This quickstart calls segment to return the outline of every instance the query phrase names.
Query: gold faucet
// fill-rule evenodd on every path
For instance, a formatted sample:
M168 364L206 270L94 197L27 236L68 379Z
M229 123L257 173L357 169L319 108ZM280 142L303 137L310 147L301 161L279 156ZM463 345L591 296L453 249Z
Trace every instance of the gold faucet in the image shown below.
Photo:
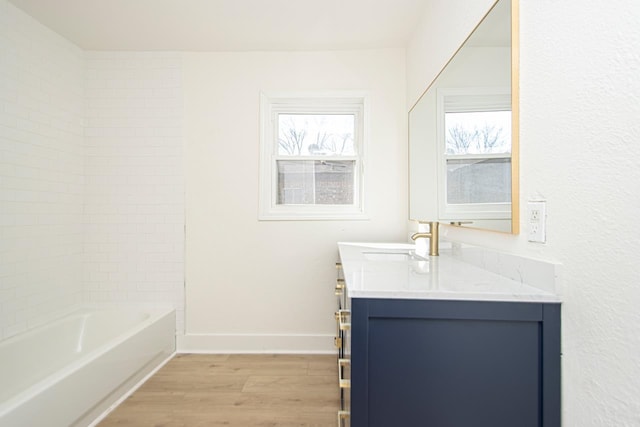
M435 221L429 222L425 222L419 221L419 224L429 224L429 232L419 232L415 233L410 237L414 241L420 238L429 238L429 256L439 256L439 222Z

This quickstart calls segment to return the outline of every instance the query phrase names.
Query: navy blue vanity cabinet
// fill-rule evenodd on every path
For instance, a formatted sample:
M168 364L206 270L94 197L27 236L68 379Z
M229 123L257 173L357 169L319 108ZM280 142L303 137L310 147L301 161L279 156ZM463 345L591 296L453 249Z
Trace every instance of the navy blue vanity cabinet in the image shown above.
M352 298L351 304L351 427L560 427L560 305L555 303L540 303Z

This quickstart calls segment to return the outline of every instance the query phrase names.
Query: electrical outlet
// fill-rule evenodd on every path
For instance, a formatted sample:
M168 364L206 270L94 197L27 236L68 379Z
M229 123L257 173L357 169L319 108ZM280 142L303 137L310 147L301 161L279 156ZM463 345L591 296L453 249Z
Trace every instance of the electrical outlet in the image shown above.
M539 209L535 208L532 208L530 212L530 222L535 222L539 221L540 213Z
M545 243L546 241L546 201L529 201L527 206L528 220L528 241L532 242Z

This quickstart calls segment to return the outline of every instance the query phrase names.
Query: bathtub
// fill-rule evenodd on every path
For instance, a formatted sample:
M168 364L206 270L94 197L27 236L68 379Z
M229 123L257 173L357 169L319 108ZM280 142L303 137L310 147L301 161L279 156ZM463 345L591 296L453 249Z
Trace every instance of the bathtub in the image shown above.
M171 310L141 312L118 310L93 310L83 309L51 323L0 342L0 426L14 427L51 427L84 426L89 425L127 393L146 376L163 363L175 353L175 312Z

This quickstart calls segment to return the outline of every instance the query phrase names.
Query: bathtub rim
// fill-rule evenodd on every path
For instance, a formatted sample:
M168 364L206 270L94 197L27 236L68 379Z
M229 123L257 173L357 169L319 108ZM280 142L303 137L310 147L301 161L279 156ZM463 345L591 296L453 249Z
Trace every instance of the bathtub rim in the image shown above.
M55 324L61 322L70 317L95 312L132 312L150 314L147 318L113 338L100 345L86 354L43 378L10 398L0 402L0 418L6 415L13 409L27 402L34 394L34 390L41 390L49 388L79 370L105 353L106 350L124 342L155 322L165 317L175 313L175 308L137 308L133 307L119 308L106 307L100 308L89 306L83 306L53 320L45 325L36 326L2 341L2 344L9 343L15 339L16 341L26 335L30 335Z

